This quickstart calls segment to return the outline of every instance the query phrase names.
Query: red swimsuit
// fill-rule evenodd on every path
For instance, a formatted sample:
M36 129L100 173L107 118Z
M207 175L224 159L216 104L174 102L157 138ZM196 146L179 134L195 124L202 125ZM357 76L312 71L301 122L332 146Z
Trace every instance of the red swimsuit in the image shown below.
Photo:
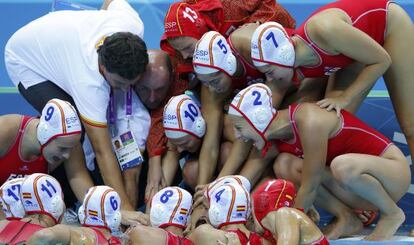
M310 16L309 18L327 9L339 9L349 16L352 21L352 25L369 36L383 47L386 29L387 11L389 0L365 0L361 1L349 0L341 0L324 6L319 9ZM304 40L307 45L313 49L320 59L320 64L310 67L301 66L298 70L305 77L321 77L325 75L329 75L337 71L353 62L352 59L341 54L337 55L331 55L313 43L306 30L307 20L301 26L294 31L294 34Z
M181 237L174 234L168 231L166 231L167 237L166 241L166 245L193 245L192 241L184 237Z
M30 222L18 221L14 220L16 221L10 221L3 229L0 233L0 243L2 244L6 244L11 245L23 243L27 241L34 233L42 229L44 229L44 227L39 225L28 223Z
M23 160L20 155L20 148L22 141L22 137L24 133L25 129L27 125L34 117L23 116L19 130L14 143L4 156L0 158L0 185L7 181L9 179L20 177L24 177L25 175L29 175L33 173L48 173L48 165L45 159L41 156L36 159L37 160L29 161Z
M246 235L246 234L239 230L228 230L228 232L230 232L235 233L238 237L241 245L245 245L249 244L254 245L262 245L263 243L262 239L264 239L256 233L254 232L250 232L250 234L249 239Z
M381 156L389 146L393 144L390 140L374 129L370 127L353 115L345 110L341 110L342 127L337 133L328 140L328 144L326 164L330 165L331 161L337 156L349 153L359 153L377 156ZM294 138L288 142L289 141L276 140L275 142L279 152L286 152L297 156L303 158L303 150L301 143L300 135L295 120L295 114L300 105L298 104L289 105L289 114L290 122L293 128Z

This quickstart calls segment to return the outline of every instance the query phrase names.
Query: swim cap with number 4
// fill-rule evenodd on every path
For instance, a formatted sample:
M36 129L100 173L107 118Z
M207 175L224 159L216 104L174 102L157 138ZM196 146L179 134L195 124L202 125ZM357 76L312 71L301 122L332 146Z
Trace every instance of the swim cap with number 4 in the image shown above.
M39 124L37 130L37 137L40 143L43 147L51 141L57 137L75 134L80 134L82 129L80 121L75 109L69 102L58 99L51 99L45 106L42 111Z
M205 122L200 110L196 103L187 95L178 95L180 96L175 96L170 99L164 108L163 123L165 131L165 135L169 138L179 138L185 136L189 134L197 138L202 138L205 133Z

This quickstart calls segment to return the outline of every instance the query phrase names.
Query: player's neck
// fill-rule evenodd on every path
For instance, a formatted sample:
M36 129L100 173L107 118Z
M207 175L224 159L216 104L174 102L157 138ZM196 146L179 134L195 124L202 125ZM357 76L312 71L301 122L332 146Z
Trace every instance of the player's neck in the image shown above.
M51 227L57 224L55 222L50 216L43 214L32 214L20 220L24 222L29 222L32 224L34 224L42 226L48 228L46 227Z
M289 109L285 109L283 110L278 111L278 115L276 117L272 122L265 134L266 139L271 140L275 139L279 139L288 140L293 137L293 131L289 118Z
M163 229L165 229L165 230L170 232L178 236L183 237L183 229L175 226L169 226Z
M24 132L22 136L22 142L20 150L23 160L25 160L29 161L34 160L40 156L41 154L41 146L37 138L37 128L39 123L39 119L33 119L27 124Z

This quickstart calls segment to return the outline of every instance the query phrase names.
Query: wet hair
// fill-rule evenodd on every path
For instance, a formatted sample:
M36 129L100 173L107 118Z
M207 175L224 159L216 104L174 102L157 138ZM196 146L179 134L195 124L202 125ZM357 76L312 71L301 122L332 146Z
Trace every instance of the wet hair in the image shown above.
M103 43L98 49L99 61L105 68L109 72L117 74L123 78L131 80L144 72L148 63L148 57L147 48L145 42L138 36L129 32L117 32L106 38Z

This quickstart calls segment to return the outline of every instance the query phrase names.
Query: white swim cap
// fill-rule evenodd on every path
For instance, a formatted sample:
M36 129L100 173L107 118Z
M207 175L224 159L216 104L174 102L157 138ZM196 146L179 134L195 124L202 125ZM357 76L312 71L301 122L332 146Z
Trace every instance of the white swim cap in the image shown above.
M263 66L267 64L275 65L285 67L293 68L295 60L295 50L291 40L283 26L276 22L267 22L260 25L255 31L252 36L251 43L251 57L255 66L258 67Z
M24 178L17 178L6 181L0 188L0 203L7 220L18 220L24 217L25 213L21 199L21 186Z
M164 108L163 120L163 124L165 131L165 135L169 138L173 138L173 139L182 137L188 134L192 135L197 138L201 138L204 136L206 127L204 119L202 116L200 109L194 101L187 95L183 94L184 95L175 96L170 99Z
M120 213L121 202L120 198L117 192L113 189L107 186L102 185L100 186L95 186L90 188L85 196L82 204L78 211L79 220L82 226L104 228L110 230L111 232L118 231L120 227L121 221L121 211Z
M231 183L232 184L237 184L241 186L245 189L247 193L250 193L251 187L250 181L245 177L240 175L230 175L228 176L224 176L220 178L216 179L216 180L209 184L205 192L205 196L206 196L208 201L210 201L211 193L217 188L225 184Z
M63 193L61 187L59 183L56 179L49 175L45 174L35 173L25 178L22 184L21 195L24 208L27 214L43 214L47 215L53 219L58 224L65 210L65 206L63 198Z
M211 194L210 205L208 212L209 216L210 223L215 227L219 229L223 226L231 224L242 224L246 223L247 218L249 210L250 201L250 197L249 195L241 185L228 183L214 189Z
M153 198L152 197L150 216L150 220L153 227L163 228L169 226L174 226L179 227L185 229L187 224L187 220L191 210L192 201L192 197L190 193L185 190L178 187L166 187L155 194Z
M42 111L39 124L37 128L37 137L40 143L43 147L56 137L81 133L81 124L79 118L75 109L69 102L58 99L51 99L45 106Z
M203 35L199 41L197 42L193 57L193 63L194 71L199 74L210 74L215 72L220 71L224 72L231 77L236 71L237 65L236 58L233 54L231 49L225 38L219 33L214 31L209 31Z
M261 137L265 144L265 152L269 146L270 142L266 139L264 134L272 122L276 115L276 111L272 105L272 95L271 91L267 85L263 84L254 84L240 91L233 99L230 105L229 112L227 112L231 115L240 116L244 118L254 129Z

